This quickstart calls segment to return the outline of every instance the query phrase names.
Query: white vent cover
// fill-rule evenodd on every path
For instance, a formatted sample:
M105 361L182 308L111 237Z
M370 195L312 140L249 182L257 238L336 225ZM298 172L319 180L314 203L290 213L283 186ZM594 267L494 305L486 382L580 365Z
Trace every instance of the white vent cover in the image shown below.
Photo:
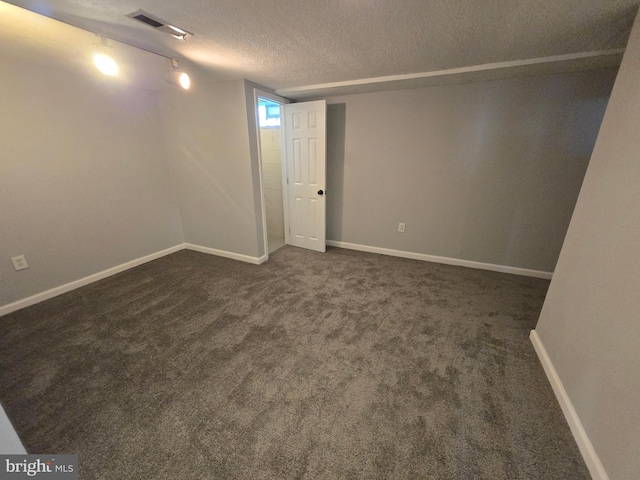
M170 34L176 38L184 40L188 36L194 36L194 34L186 30L171 24L150 13L140 9L136 11L128 14L126 16L143 23L161 32Z

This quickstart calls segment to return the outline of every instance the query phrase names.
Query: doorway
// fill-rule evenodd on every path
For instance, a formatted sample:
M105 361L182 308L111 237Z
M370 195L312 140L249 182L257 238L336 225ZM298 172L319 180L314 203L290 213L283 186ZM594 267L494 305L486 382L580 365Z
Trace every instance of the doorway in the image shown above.
M274 94L254 89L254 100L256 119L263 226L263 239L267 259L271 253L285 245L291 245L323 252L326 250L326 100L320 100L291 104L288 100Z
M283 134L281 117L282 111L281 104L269 98L258 96L257 102L260 155L262 178L262 185L265 215L267 251L269 255L286 244L283 180L284 176L283 149Z

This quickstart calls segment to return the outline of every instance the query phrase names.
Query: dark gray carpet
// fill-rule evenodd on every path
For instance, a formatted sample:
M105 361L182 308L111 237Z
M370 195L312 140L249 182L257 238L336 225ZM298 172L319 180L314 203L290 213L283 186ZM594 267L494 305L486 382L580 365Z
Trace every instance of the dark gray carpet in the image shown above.
M285 246L260 267L189 251L177 253L15 313L0 319L0 399L29 453L79 453L82 479L285 479L295 478L486 479L586 479L590 477L527 336L535 324L549 283L542 280L363 253L334 248L323 254Z

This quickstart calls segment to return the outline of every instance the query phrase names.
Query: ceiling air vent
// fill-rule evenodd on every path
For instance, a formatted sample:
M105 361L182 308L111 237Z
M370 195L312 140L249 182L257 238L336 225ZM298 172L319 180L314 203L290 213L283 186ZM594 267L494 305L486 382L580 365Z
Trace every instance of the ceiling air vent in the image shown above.
M170 34L176 38L184 40L188 36L193 36L194 34L174 25L173 25L166 21L141 9L126 15L128 17L143 23L159 31Z

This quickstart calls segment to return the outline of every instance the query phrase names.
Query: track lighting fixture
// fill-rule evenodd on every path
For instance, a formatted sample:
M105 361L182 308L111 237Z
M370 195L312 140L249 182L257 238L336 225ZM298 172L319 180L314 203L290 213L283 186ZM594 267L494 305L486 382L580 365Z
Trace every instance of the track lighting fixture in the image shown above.
M180 84L183 89L189 89L191 84L191 82L190 78L188 74L184 72L181 72L179 76L179 82Z
M115 76L119 74L119 69L118 65L114 59L113 52L114 49L107 44L107 39L104 35L99 35L101 40L100 43L95 45L95 51L93 57L94 64L99 71L108 76ZM191 80L189 74L178 68L178 60L153 51L127 44L126 45L169 59L171 63L169 74L168 83L179 86L185 90L191 89Z
M108 47L106 37L101 36L101 44L97 45L93 57L94 64L99 71L106 75L113 76L117 75L119 72L119 68L112 56L111 53L112 48Z
M171 59L172 63L172 66L170 74L170 83L177 85L188 91L191 85L191 80L189 75L185 72L178 69L178 59Z

